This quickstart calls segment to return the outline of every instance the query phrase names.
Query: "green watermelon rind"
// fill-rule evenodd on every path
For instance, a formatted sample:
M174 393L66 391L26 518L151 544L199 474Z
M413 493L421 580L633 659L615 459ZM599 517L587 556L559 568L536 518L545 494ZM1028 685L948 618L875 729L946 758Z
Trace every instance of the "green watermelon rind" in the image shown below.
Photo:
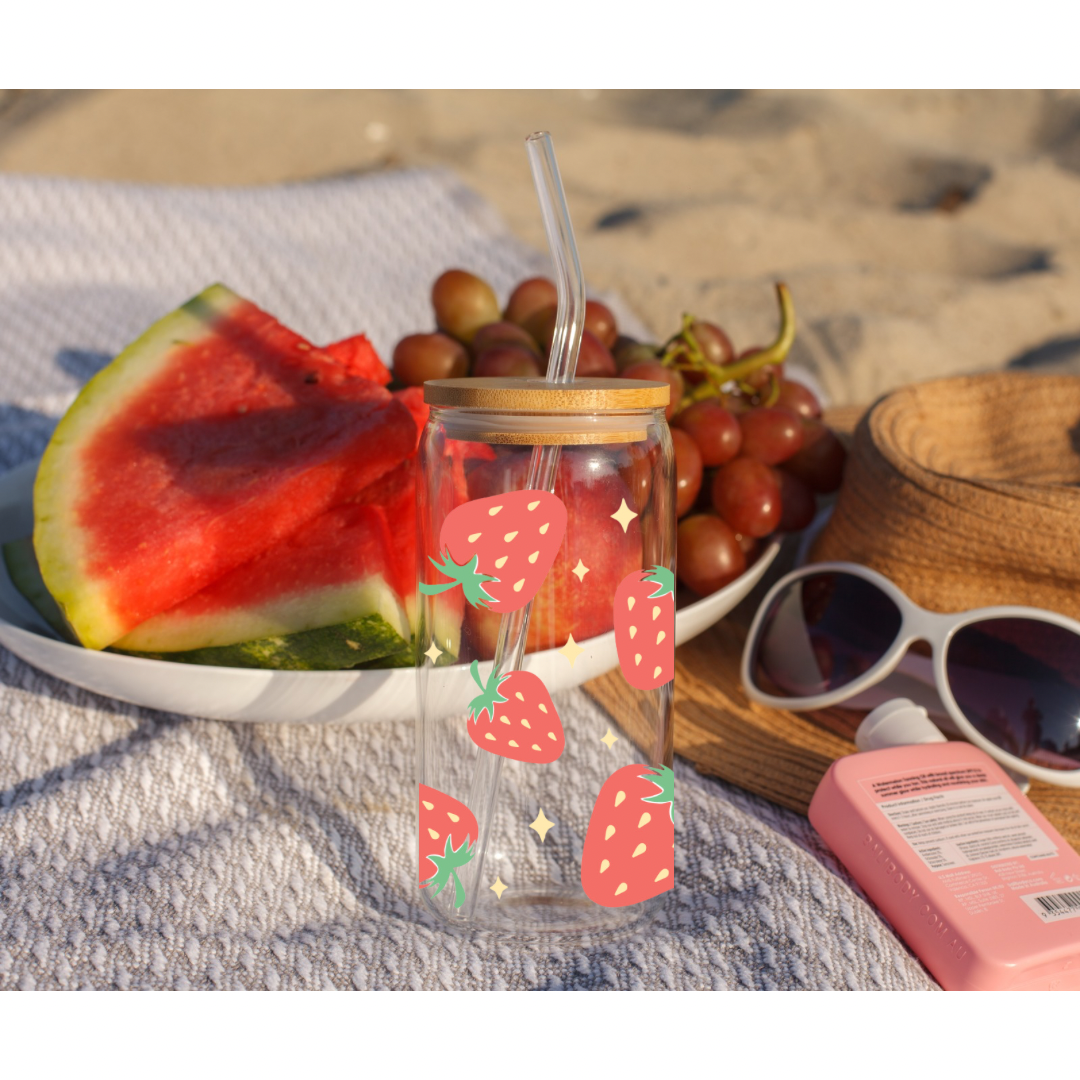
M363 580L271 598L244 608L210 612L200 616L181 616L187 605L161 614L137 626L113 645L118 651L144 653L171 653L230 646L255 640L279 638L335 625L343 625L375 614L405 642L409 637L408 622L396 593L381 575L373 574Z
M329 671L347 669L407 653L411 666L413 653L410 644L378 614L372 614L344 623L220 647L209 647L170 653L139 652L113 647L109 650L138 658L162 660L180 663L237 668L251 668L298 671Z
M35 609L52 629L69 644L78 644L77 639L65 620L62 610L47 590L39 570L30 536L3 543L2 556L9 578L16 589Z
M155 370L164 370L172 361L172 346L186 346L213 332L211 324L244 300L226 287L216 283L181 307L160 319L87 383L59 423L43 455L34 485L34 547L45 585L83 645L96 650L117 640L124 631L117 620L109 616L110 607L104 585L83 572L85 553L72 549L82 534L76 519L76 494L85 488L80 482L79 450L100 426L104 417L123 413L127 400L141 391Z

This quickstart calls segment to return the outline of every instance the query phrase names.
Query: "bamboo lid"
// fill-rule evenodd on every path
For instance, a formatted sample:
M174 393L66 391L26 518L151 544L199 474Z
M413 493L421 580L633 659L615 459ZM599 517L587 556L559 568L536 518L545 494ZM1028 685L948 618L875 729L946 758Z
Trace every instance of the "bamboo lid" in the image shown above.
M424 402L433 406L485 409L503 412L583 412L649 410L666 407L670 400L670 387L666 382L616 378L582 378L557 386L538 378L482 378L435 379L424 383Z

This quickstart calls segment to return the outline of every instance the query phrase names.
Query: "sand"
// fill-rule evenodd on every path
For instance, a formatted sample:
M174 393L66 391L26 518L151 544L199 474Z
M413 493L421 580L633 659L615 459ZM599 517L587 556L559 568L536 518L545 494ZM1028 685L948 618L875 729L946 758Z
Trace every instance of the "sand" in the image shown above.
M784 280L792 290L801 323L793 358L812 371L835 404L862 403L899 384L946 374L1016 367L1080 373L1080 93L1073 91L874 91L876 92L583 91L0 91L0 171L189 184L268 184L413 166L446 166L496 206L514 233L541 250L545 245L522 139L543 127L553 135L589 286L620 293L658 339L673 333L684 310L723 324L741 348L766 341L775 329L774 281Z

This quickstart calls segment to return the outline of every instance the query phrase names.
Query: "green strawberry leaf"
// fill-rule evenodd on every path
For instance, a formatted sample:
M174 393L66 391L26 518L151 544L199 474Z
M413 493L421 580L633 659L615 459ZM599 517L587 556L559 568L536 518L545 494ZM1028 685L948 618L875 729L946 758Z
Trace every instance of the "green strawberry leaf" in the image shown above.
M433 894L437 896L452 877L454 884L454 908L458 909L463 905L465 898L464 890L455 871L470 861L474 853L468 834L458 849L451 848L451 835L447 835L444 851L442 855L429 855L428 857L437 867L437 873L419 885L423 888L434 885Z
M469 604L474 607L488 607L485 601L494 599L484 588L485 582L498 582L499 578L482 573L477 570L479 555L474 555L471 561L465 564L457 564L447 548L442 555L444 562L440 563L433 557L429 556L429 560L442 574L453 579L451 582L436 584L419 583L419 590L425 595L436 595L460 585Z
M649 599L658 598L665 595L673 594L675 590L675 574L667 568L654 563L652 571L644 573L642 580L651 583L655 583L657 587L655 591L649 595Z
M499 675L494 669L486 685L481 680L478 672L479 660L473 660L470 670L473 678L483 692L473 699L469 704L470 717L473 721L478 723L484 712L489 712L488 722L493 722L495 717L494 706L501 703L505 703L508 699L500 694L499 686L511 675Z
M668 804L672 822L674 822L673 810L674 788L674 775L672 770L664 765L647 768L646 772L639 774L639 778L648 781L657 786L659 790L651 796L643 797L642 801L658 805Z

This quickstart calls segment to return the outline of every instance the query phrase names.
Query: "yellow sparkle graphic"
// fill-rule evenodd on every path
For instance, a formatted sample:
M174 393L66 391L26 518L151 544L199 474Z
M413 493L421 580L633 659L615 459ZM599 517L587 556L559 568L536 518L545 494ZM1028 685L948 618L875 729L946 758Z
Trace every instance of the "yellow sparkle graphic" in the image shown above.
M619 510L610 516L615 520L618 521L625 533L630 522L638 515L628 507L624 498L621 502Z
M496 881L490 886L491 891L496 892L497 898L501 900L503 893L507 890L508 886L502 882L500 877L497 877Z
M547 819L541 807L535 820L528 826L532 829L539 835L541 841L543 843L549 830L554 827L554 823Z
M567 642L559 652L567 658L572 667L576 660L585 650L576 643L571 633L568 638Z
M571 572L578 577L579 582L583 581L585 575L589 572L589 568L584 565L580 558L579 559L577 565Z
M607 745L610 750L613 747L614 743L618 741L618 736L614 735L609 726L604 737L602 737L600 741Z
M443 652L437 645L433 638L429 649L423 654L429 657L432 663L435 664Z

